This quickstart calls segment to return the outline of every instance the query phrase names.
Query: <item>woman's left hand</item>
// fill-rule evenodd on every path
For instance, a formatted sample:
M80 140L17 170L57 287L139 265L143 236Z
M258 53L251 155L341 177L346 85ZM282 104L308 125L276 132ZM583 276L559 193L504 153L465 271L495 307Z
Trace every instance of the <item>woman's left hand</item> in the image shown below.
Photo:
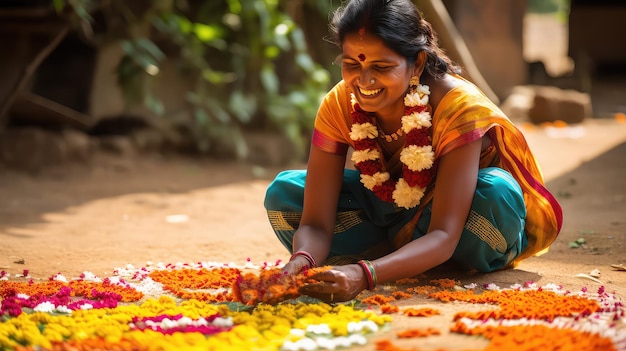
M317 282L310 283L303 286L299 289L300 293L316 298L326 302L342 302L352 300L367 287L367 279L363 270L359 265L355 264L341 266L336 266L331 269L316 274L309 277Z

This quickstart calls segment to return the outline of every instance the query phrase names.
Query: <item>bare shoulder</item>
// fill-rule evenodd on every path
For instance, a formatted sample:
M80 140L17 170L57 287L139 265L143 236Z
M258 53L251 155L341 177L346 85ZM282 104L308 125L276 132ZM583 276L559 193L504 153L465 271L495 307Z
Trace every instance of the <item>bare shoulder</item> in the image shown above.
M443 97L451 90L459 86L466 84L465 81L454 76L447 74L441 79L431 79L424 83L429 85L431 93L429 99L432 108L435 110Z

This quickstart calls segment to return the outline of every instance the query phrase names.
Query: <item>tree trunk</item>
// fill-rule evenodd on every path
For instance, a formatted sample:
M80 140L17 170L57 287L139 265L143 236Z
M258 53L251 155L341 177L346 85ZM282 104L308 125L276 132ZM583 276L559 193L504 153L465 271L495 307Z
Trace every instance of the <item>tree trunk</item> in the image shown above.
M452 60L462 67L466 76L480 88L494 103L499 104L500 100L484 78L477 66L466 44L449 14L445 6L441 0L430 0L424 1L422 0L417 2L419 8L423 13L427 21L429 21L438 35L443 48Z

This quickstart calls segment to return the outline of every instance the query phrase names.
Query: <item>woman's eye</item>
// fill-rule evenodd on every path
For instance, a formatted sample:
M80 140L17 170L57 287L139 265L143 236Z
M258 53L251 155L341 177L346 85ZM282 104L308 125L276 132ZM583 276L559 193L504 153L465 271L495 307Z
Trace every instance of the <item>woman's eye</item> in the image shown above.
M374 68L378 71L387 71L392 68L391 67L391 66L375 66Z
M343 62L343 67L347 69L357 69L361 66L357 63Z

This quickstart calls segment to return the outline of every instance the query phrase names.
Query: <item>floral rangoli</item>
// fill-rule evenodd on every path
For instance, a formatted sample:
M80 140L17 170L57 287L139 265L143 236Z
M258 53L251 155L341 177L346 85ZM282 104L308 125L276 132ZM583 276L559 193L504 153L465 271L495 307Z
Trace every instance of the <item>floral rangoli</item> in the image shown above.
M299 294L298 289L315 270L295 276L286 276L280 269L280 262L258 266L247 262L241 265L201 262L196 264L152 265L140 268L130 266L115 270L111 277L101 278L87 272L74 279L67 279L61 273L45 279L32 278L26 270L20 274L0 272L0 350L269 350L322 350L345 349L368 344L372 349L389 351L422 350L420 340L437 337L444 332L483 338L488 344L483 350L626 350L626 310L621 298L603 288L593 291L583 288L578 291L568 291L559 286L528 283L508 287L464 285L449 279L432 280L425 285L413 278L378 287L348 303L328 304ZM446 329L391 326L400 318L441 318L440 305L457 304ZM429 299L428 307L409 303L416 296ZM415 341L407 349L407 340Z

